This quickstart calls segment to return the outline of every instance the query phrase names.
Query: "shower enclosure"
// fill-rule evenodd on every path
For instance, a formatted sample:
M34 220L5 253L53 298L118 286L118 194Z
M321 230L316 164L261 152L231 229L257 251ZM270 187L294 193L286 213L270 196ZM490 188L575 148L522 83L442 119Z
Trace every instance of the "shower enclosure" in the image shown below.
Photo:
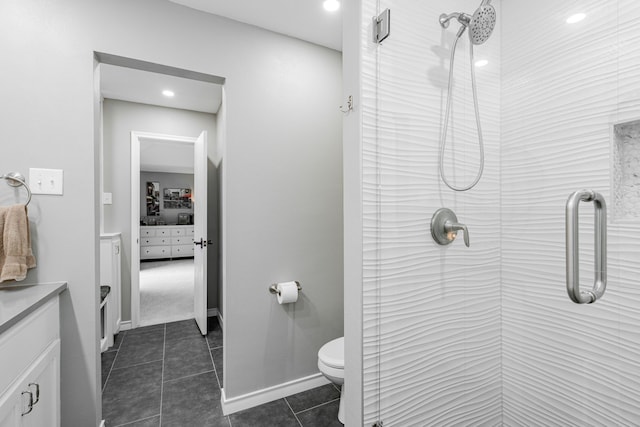
M450 53L458 28L441 28L439 15L456 11L471 13L479 7L480 0L361 0L358 16L362 29L359 47L361 128L362 236L362 368L363 424L367 426L597 426L640 425L640 99L640 4L637 0L559 1L493 0L498 22L486 43L475 47L475 59L487 62L475 69L485 151L483 178L470 191L454 192L443 183L438 172L439 147L445 116ZM565 264L565 204L570 194L585 187L603 194L608 206L608 283L605 295L593 304L574 304L567 294ZM453 93L443 167L454 186L473 182L480 163L469 60L467 35L460 38L453 79ZM431 216L440 208L452 209L471 235L469 248L459 239L444 247L433 242L429 228ZM580 212L580 272L587 290L594 273L593 208L586 205ZM391 35L380 44L372 41L372 17L391 9ZM583 20L568 24L568 18L582 12Z

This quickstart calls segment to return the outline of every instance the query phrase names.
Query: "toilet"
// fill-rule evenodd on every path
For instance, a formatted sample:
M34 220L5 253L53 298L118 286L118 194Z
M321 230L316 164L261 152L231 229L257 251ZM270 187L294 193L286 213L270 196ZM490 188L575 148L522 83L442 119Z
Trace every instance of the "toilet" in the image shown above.
M344 424L344 337L340 337L329 342L323 345L318 352L318 367L321 373L334 384L342 386L338 415L338 420Z

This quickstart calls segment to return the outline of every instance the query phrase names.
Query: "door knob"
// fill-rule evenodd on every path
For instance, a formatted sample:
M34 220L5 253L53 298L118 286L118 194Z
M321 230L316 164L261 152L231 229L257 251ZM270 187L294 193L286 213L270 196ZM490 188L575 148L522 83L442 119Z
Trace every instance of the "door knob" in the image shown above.
M212 244L212 241L210 240L205 240L201 238L199 241L194 241L194 244L197 245L201 246L201 248Z

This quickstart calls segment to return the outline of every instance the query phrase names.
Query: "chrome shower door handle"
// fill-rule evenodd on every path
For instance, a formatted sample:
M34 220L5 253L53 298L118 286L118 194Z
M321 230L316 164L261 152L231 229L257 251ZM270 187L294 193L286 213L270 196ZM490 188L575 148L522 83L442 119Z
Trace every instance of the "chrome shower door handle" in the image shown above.
M602 195L592 190L581 190L570 194L566 204L566 214L565 218L566 224L566 280L567 292L571 300L578 304L590 304L602 297L606 289L607 279L606 275L607 263L607 222L606 203ZM578 208L580 201L594 202L594 284L590 291L580 291L579 282L579 221Z

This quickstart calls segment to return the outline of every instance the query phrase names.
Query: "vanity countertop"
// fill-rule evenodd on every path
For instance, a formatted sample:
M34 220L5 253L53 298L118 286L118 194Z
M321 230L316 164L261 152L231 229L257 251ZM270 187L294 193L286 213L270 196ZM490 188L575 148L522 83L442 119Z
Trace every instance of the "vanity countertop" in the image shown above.
M0 335L41 306L45 304L48 300L56 296L67 288L67 282L54 282L54 283L15 285L8 285L0 287Z

